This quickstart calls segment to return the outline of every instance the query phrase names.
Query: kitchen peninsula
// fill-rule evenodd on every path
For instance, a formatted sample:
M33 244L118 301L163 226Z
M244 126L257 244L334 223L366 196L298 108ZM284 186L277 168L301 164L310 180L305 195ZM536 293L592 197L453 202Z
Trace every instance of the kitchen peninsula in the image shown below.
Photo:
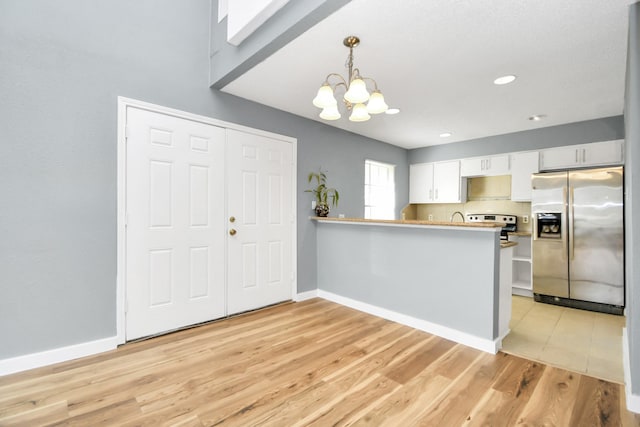
M502 340L508 332L508 324L511 314L511 289L510 284L511 268L512 243L501 246L499 237L502 224L459 223L410 220L373 220L316 217L317 226L318 296L441 336L478 349L493 353L500 349Z

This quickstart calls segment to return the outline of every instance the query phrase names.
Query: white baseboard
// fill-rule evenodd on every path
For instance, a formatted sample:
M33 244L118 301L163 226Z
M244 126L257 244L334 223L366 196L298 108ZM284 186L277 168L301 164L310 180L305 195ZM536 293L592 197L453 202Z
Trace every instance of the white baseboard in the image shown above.
M488 340L447 327L390 310L321 290L317 290L317 296L319 297L354 309L389 320L456 342L483 351L494 354L501 348L501 339L493 340Z
M630 365L629 350L627 328L623 328L622 337L623 363L625 385L626 405L628 410L636 413L640 413L640 395L632 394Z
M115 349L117 346L117 336L107 338L78 344L31 354L0 360L0 376L1 376L67 361Z
M294 301L296 302L300 302L306 300L318 297L318 290L316 289L314 290L308 291L296 294L294 297Z
M513 287L512 290L512 295L522 296L527 297L533 298L533 293L531 290Z

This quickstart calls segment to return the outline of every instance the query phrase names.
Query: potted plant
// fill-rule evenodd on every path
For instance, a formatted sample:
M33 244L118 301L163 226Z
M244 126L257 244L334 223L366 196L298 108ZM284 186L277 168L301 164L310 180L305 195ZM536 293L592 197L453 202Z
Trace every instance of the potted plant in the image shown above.
M337 207L339 199L339 192L334 188L327 187L326 182L327 177L325 173L320 170L317 172L310 172L308 176L308 183L310 184L315 180L315 187L304 191L309 192L314 194L316 198L316 206L315 208L316 216L321 217L327 217L330 211L329 202L330 197L333 207Z

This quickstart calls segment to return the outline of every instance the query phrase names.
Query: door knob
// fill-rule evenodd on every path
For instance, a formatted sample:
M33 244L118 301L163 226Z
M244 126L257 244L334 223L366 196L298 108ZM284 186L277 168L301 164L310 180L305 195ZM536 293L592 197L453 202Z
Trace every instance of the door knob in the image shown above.
M233 236L238 232L234 229L230 229L229 232L230 235Z
M235 222L236 218L233 216L232 215L229 219L229 220L231 223Z

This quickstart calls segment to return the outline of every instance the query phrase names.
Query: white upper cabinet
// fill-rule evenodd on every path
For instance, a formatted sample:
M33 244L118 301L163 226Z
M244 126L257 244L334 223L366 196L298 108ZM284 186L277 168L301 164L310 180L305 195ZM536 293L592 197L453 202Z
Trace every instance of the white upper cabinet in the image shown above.
M586 166L614 165L623 164L624 162L624 140L616 140L614 141L609 141L589 144L584 146L582 149L582 163Z
M624 140L616 140L589 144L548 149L540 151L540 170L551 170L573 168L623 164L624 160Z
M509 154L504 155L463 159L461 162L461 177L485 176L506 175L510 173L510 163Z
M464 201L464 192L460 177L460 161L456 160L454 161L414 164L410 166L410 189L409 193L410 203L459 203Z
M531 201L532 192L531 181L531 174L539 172L539 154L536 150L535 152L527 152L511 154L511 201Z
M459 203L465 201L466 195L463 189L460 171L460 161L457 160L453 161L434 163L434 176L433 180L434 194L434 203Z
M414 164L410 165L410 185L409 198L410 203L433 203L433 163L421 163L419 164Z

